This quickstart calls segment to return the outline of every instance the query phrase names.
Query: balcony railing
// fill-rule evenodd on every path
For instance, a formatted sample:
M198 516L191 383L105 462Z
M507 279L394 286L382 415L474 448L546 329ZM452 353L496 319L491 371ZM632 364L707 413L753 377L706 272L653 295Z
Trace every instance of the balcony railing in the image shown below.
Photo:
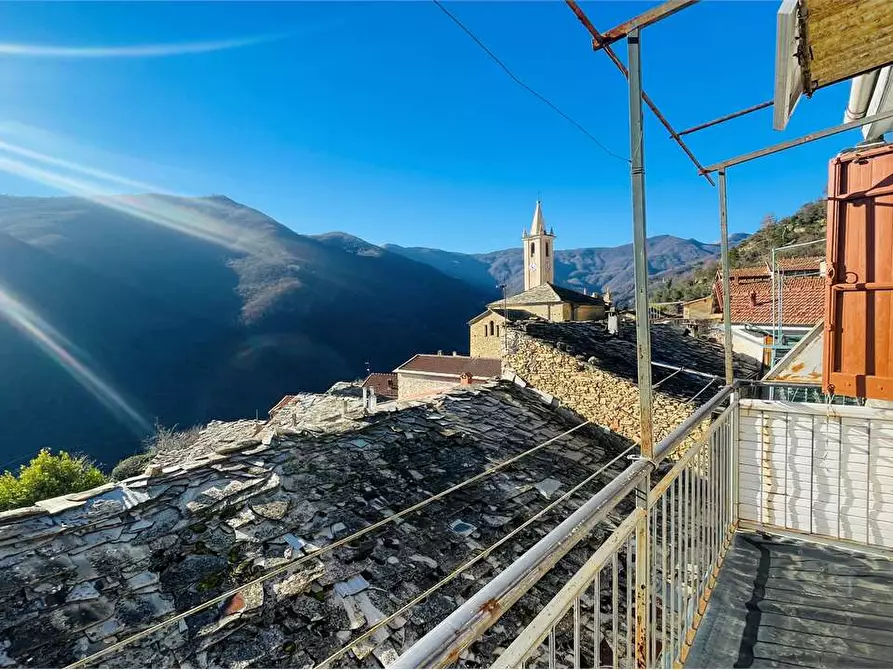
M738 528L784 531L861 546L893 548L893 471L893 410L783 401L740 399L738 387L726 387L657 447L654 461L638 460L404 654L392 667L453 666L460 652L473 643L597 524L601 522L634 489L638 504L590 558L496 659L492 667L671 667L684 664L733 536ZM690 447L691 434L709 420L709 429ZM659 479L656 472L662 461L669 470Z

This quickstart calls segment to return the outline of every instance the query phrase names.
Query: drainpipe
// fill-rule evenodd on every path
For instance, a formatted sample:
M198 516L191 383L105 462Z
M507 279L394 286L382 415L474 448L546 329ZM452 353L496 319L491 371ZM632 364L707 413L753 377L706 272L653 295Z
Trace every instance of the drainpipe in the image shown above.
M851 85L850 95L844 117L844 123L860 120L866 116L872 95L876 86L880 70L875 70L854 78Z

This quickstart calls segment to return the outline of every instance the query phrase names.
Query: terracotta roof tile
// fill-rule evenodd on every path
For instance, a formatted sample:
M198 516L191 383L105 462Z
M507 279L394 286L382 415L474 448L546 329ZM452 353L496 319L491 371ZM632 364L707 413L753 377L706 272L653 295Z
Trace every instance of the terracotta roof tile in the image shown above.
M362 382L361 386L365 388L373 388L377 397L396 398L398 394L398 379L396 373L372 373Z
M467 372L478 379L497 377L501 374L501 360L466 356L450 355L432 355L418 354L396 369L395 372L416 372L453 375L458 377Z
M782 300L783 320L786 325L813 325L824 317L825 279L819 276L793 276L784 278L784 287ZM732 323L768 324L772 322L772 283L768 278L764 280L747 281L738 283L732 282L730 290L731 316ZM722 282L716 282L715 287L718 305L722 306Z

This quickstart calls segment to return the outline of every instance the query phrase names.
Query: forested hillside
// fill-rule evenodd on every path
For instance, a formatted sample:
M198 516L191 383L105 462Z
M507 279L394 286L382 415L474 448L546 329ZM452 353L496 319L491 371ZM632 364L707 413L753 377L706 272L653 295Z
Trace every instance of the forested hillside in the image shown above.
M732 268L752 266L770 262L772 249L783 246L825 239L826 217L826 202L823 198L803 205L792 215L778 220L773 214L764 217L760 229L755 233L730 250L729 259ZM650 298L652 302L669 302L703 297L709 294L718 268L718 263L714 258L681 275L676 273L659 275L652 285ZM783 256L787 258L823 255L825 246L820 242L814 245L783 252Z

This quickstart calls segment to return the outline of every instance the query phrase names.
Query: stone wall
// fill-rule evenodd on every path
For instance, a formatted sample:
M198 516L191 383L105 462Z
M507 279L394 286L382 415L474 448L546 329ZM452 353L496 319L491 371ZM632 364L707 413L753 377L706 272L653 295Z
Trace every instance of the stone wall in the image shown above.
M578 321L599 320L603 320L605 317L605 310L604 306L594 305L578 305L574 311L574 320Z
M420 374L409 374L398 371L398 399L400 400L416 398L427 394L444 391L459 385L460 381L458 377L454 378Z
M501 358L502 354L503 330L505 326L505 319L501 315L491 312L489 316L470 325L470 346L469 350L472 357L495 358ZM494 335L489 335L489 324L491 320L494 324ZM498 329L499 335L495 334Z
M570 355L544 342L511 329L508 335L508 354L504 359L504 368L509 369L534 387L559 399L562 403L593 422L605 426L629 439L638 440L640 431L638 388L635 384ZM657 390L653 393L653 421L655 442L662 438L692 413L696 405L666 395Z

